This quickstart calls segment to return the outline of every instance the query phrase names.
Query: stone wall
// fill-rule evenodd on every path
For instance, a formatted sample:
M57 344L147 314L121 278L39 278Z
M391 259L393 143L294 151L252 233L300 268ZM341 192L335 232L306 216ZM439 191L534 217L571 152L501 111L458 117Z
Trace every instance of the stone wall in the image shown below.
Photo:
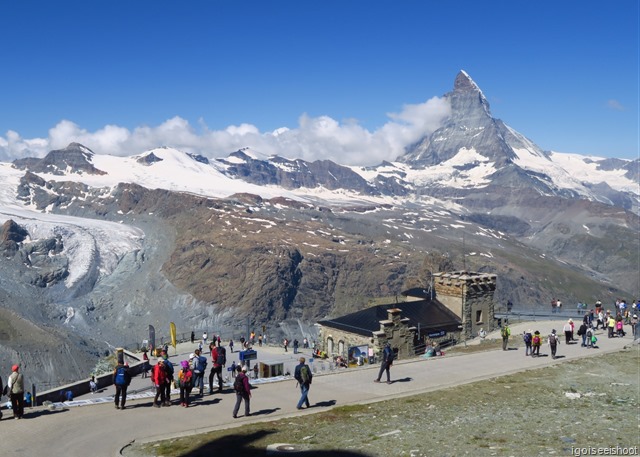
M495 320L495 307L493 298L496 287L496 275L475 273L460 271L461 272L434 273L434 288L437 299L462 319L462 335L466 338L471 338L477 335L480 329L484 328L487 332L492 330L496 327Z
M380 321L380 330L372 332L371 336L365 336L333 328L320 325L320 332L321 350L326 351L329 356L335 356L340 355L346 358L349 347L367 345L373 348L374 354L378 357L388 340L396 353L397 358L406 358L414 356L415 352L414 341L416 328L408 326L409 319L401 316L402 310L398 308L388 309L388 319Z

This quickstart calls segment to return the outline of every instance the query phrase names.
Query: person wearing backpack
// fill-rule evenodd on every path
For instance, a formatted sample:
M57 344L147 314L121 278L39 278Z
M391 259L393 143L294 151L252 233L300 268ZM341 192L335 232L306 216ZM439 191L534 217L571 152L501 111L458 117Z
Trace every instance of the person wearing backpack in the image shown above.
M533 351L531 355L533 357L539 357L540 355L540 349L542 342L541 335L540 337L540 332L537 330L533 333L532 346Z
M250 400L251 394L250 390L251 388L247 374L246 376L247 367L238 365L236 369L237 373L234 383L234 388L236 395L236 402L233 411L233 418L237 418L241 402L244 400L245 412L245 417L250 417Z
M226 364L226 350L218 341L217 346L214 346L211 352L212 362L212 368L209 377L209 394L213 394L213 388L214 376L217 375L218 385L218 391L222 393L223 387L222 372L223 368Z
M577 335L581 337L582 340L581 347L586 347L586 336L587 328L588 328L587 324L583 321L583 322L580 326L577 332Z
M506 351L507 349L508 340L511 333L511 331L506 321L503 325L501 330L502 344L503 351Z
M556 357L557 345L561 343L559 343L559 339L556 333L556 329L553 329L551 333L551 334L548 335L548 342L551 352L552 359L556 359Z
M301 396L299 401L297 405L298 410L302 409L302 405L305 404L307 409L310 407L310 403L308 399L308 394L310 386L312 382L312 373L310 368L305 362L305 358L300 356L299 363L296 367L294 373L294 377L298 382L299 387L300 385Z
M118 363L113 372L112 381L116 390L114 400L116 409L125 409L126 398L128 385L130 384L131 379L128 364Z
M386 370L387 384L391 384L390 373L390 369L392 365L394 358L394 352L391 347L390 343L387 342L383 350L382 356L382 360L378 376L373 382L379 383L382 376Z
M184 359L181 363L181 368L178 373L178 383L180 394L180 405L184 407L189 407L189 398L192 388L193 373L188 361Z
M592 340L592 336L594 335L594 331L593 329L589 327L586 331L586 346L587 348L591 348L593 347Z
M12 367L12 372L7 381L9 395L11 402L11 406L13 413L15 419L22 419L24 412L24 379L22 373L20 373L20 368L18 364L14 364Z
M531 330L526 330L523 334L523 340L525 344L525 356L529 356L532 355L532 341L533 337L532 332Z

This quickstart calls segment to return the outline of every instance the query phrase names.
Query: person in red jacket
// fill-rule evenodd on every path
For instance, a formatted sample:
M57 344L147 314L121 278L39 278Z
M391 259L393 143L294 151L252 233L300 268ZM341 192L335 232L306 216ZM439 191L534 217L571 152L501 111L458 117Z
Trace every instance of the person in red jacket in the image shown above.
M156 393L153 404L154 407L166 406L165 399L165 389L167 381L166 374L164 367L164 359L159 358L156 365L153 367L151 377L152 382L156 390ZM157 402L160 397L160 403Z

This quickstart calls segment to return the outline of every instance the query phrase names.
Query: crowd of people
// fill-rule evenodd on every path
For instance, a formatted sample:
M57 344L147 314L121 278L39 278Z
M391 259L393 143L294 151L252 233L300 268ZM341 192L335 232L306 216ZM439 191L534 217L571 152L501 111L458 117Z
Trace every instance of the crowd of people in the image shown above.
M158 408L172 406L171 393L173 388L179 389L179 405L188 408L196 397L203 397L208 360L212 363L208 377L208 391L210 395L223 390L223 372L227 364L226 350L220 336L213 335L210 341L205 331L194 352L174 366L169 359L167 345L162 350L156 360L149 360L146 350L143 354L142 378L149 377L155 390L152 406ZM565 344L578 344L587 349L597 348L598 339L597 330L605 330L608 338L624 337L629 326L634 337L638 327L638 309L640 301L628 307L624 300L617 300L614 312L604 309L598 300L593 310L585 312L582 321L576 331L576 325L571 318L564 323L560 332L553 328L545 337L539 330L526 329L522 334L526 356L539 357L541 348L546 343L553 359L558 358L558 347L563 339ZM258 377L258 364L252 370L246 365L233 362L228 369L232 377L236 400L232 415L236 419L243 401L245 417L250 415L251 384L249 371L253 371L254 377ZM4 389L0 378L0 392L9 397L15 419L23 418L25 403L30 404L30 394L24 392L24 380L18 364L12 366L12 372ZM113 370L111 382L115 387L114 404L116 409L122 410L126 408L127 392L132 376L127 362L120 361ZM297 405L298 409L311 406L308 399L312 375L304 357L300 357L294 373L301 395ZM381 361L380 370L374 382L380 382L385 374L387 383L391 383L390 370L395 356L388 343L380 355ZM249 349L256 343L260 346L266 343L266 335L257 335L252 331L249 338L239 340L242 348ZM328 355L316 347L315 340L311 343L304 337L302 344L303 349L311 348L313 357L324 358ZM501 327L502 347L506 351L512 331L506 321ZM426 348L430 355L443 355L437 343ZM96 380L93 375L89 382L91 394L99 391ZM61 402L73 399L71 391L61 391ZM290 342L286 337L281 345L287 353ZM346 360L335 359L336 366L347 366ZM293 342L294 353L298 353L299 343L295 338ZM228 348L233 353L234 341L229 339ZM486 337L486 332L482 328L479 334L482 338ZM196 344L194 331L190 340ZM554 307L561 306L558 299Z
M598 337L595 332L600 329L606 331L607 338L624 337L626 333L625 326L630 326L632 334L635 339L638 326L638 307L640 307L640 299L629 308L624 300L617 300L615 304L615 313L604 309L600 301L596 302L594 308L589 311L585 312L581 323L576 330L576 325L571 317L564 323L560 334L554 329L546 336L542 335L540 331L528 329L523 332L522 337L525 347L525 356L540 357L540 347L546 342L553 359L557 358L558 345L561 344L563 334L565 345L581 343L581 347L588 349L597 348ZM508 341L511 335L511 330L508 323L504 323L501 328L502 346L503 350L507 350ZM561 305L560 300L554 299L552 306L558 309Z

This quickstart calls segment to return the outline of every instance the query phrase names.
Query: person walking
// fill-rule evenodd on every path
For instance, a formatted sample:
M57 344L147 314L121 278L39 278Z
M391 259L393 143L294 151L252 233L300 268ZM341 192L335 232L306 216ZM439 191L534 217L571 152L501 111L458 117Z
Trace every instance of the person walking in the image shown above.
M172 386L174 378L174 368L172 363L169 359L167 351L163 349L161 356L164 361L163 367L165 371L166 375L165 390L164 402L165 406L171 406L171 394Z
M556 359L557 344L558 345L559 344L559 340L555 329L553 329L551 333L551 334L548 335L548 342L551 352L552 359Z
M572 322L568 321L564 324L563 329L563 331L565 335L566 344L569 345L572 339L572 328L571 323Z
M184 407L189 407L189 397L192 389L192 385L193 373L188 361L184 359L181 363L181 368L178 374L178 383L180 394L180 405Z
M533 357L539 357L540 355L540 348L542 343L540 333L537 329L533 334L532 345L532 351L533 351L531 355Z
M153 367L151 377L152 382L156 390L155 399L154 397L153 406L156 407L165 406L165 394L166 372L164 368L164 359L159 358L155 366ZM158 399L160 399L160 403L158 403Z
M532 330L526 330L523 334L523 340L525 344L525 356L529 356L532 355L532 338L533 340Z
M20 368L18 364L14 364L12 367L12 372L7 381L8 390L12 407L13 415L15 419L22 419L24 412L24 381L22 373L20 373Z
M583 322L580 326L577 332L577 335L581 337L582 340L581 347L586 347L586 334L588 326L586 322L583 321Z
M308 398L308 394L310 386L312 382L312 373L310 367L304 362L306 361L304 357L300 357L299 362L295 369L294 373L294 377L298 382L299 388L300 386L301 396L298 402L297 407L298 410L302 409L303 404L308 408L310 407L310 403Z
M222 392L223 388L222 371L223 368L226 364L226 350L218 341L218 345L213 348L211 352L212 362L212 368L209 377L209 394L213 394L213 388L214 376L218 375L217 376L218 386L218 391Z
M116 409L125 409L127 389L131 381L131 377L128 364L118 363L113 372L112 381L116 388L114 400Z
M242 401L244 400L245 413L245 417L250 417L250 400L251 394L250 390L251 388L247 374L246 376L247 367L238 365L237 368L237 375L234 382L234 389L236 393L236 402L233 411L233 418L236 418Z
M614 333L615 325L616 322L614 318L610 313L607 319L608 337L608 338L612 338L614 337Z
M502 327L501 331L502 341L502 345L503 351L506 351L509 338L511 331L507 323L505 322Z
M392 365L394 358L394 352L389 342L387 342L383 350L382 356L382 360L378 376L373 382L379 383L382 376L386 370L387 384L391 384L390 373L390 369Z

